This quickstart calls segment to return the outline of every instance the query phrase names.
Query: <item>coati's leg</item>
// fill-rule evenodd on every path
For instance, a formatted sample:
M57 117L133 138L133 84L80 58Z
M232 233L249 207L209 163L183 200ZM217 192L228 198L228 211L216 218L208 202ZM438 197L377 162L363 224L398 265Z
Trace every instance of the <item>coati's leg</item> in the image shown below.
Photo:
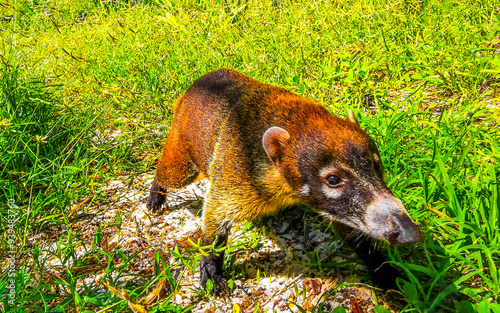
M347 225L336 222L333 222L332 224L336 232L350 248L354 250L359 257L363 260L371 275L373 283L383 289L393 289L397 287L395 282L398 277L401 277L401 273L395 268L386 262L387 260L386 254L378 247L376 241L360 233Z
M151 212L159 211L166 199L166 193L168 188L180 188L189 184L197 177L199 172L190 158L186 143L181 140L179 136L179 131L175 124L174 124L163 147L162 155L157 166L156 175L151 187L149 196L147 200L147 207Z
M166 190L160 187L157 182L156 176L155 176L150 189L150 193L147 199L147 203L146 205L149 211L156 211L160 210L162 206L166 199Z
M200 279L202 287L206 289L206 284L209 278L213 283L213 290L214 294L219 294L228 293L227 281L223 277L223 263L224 259L225 251L220 251L222 252L216 253L211 252L208 256L203 256L200 263ZM227 241L227 235L226 238L221 238L217 240L217 246L221 246L226 245Z
M226 198L221 197L217 191L221 191L211 184L208 189L205 198L203 210L203 245L210 245L215 243L216 247L222 247L226 245L230 229L234 218L230 215L231 200ZM215 294L228 293L227 283L223 276L223 269L224 251L218 253L212 252L207 256L202 257L200 264L200 278L202 287L206 289L206 283L209 279L213 282Z

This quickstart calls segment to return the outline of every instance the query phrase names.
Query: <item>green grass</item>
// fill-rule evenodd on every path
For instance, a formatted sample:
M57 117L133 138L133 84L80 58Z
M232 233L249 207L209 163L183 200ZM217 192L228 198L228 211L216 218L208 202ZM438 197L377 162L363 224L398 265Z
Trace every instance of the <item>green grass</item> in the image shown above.
M499 254L500 101L498 91L500 76L500 3L496 1L411 0L403 1L266 1L102 1L4 1L0 2L0 139L0 229L4 235L12 224L15 235L15 272L5 271L12 249L5 234L0 240L2 268L0 295L4 312L89 310L88 305L115 312L126 310L127 302L113 295L101 282L113 285L128 272L117 264L130 264L138 256L124 254L118 246L106 251L99 244L103 234L96 233L93 246L86 246L71 226L85 211L71 212L73 205L87 199L89 205L106 202L101 186L120 174L131 178L154 167L149 155L157 155L172 118L171 103L200 75L221 67L233 68L260 80L284 87L325 104L333 113L343 115L352 107L360 121L378 143L392 190L404 203L426 236L422 244L391 250L391 260L408 274L409 280L399 284L407 305L402 311L499 312L500 289ZM167 264L157 255L155 277L146 277L144 287L122 286L135 301L162 277L167 277L171 292L163 303L153 307L181 311L170 303L179 282L172 281L171 269L192 266L198 256L178 256L177 263ZM100 282L89 287L76 283L88 275L78 270L94 257L102 261L105 273ZM28 244L30 237L52 230L58 245L49 251L41 251L38 245ZM59 259L64 269L51 279L40 277L50 256ZM11 272L15 280L17 305L9 305L7 295ZM105 142L109 131L117 131L121 134ZM9 216L20 217L9 225ZM16 204L8 208L9 198ZM83 258L77 251L85 250Z

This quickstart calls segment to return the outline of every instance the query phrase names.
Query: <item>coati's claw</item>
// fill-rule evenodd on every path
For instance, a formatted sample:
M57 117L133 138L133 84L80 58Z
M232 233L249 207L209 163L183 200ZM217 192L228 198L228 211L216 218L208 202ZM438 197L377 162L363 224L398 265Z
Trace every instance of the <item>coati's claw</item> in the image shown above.
M227 295L231 294L230 293L230 291L226 279L222 277L213 278L215 279L215 281L211 279L213 283L213 294L220 296Z
M206 284L209 279L213 282L213 293L217 295L229 294L229 289L226 281L222 275L222 265L224 256L223 253L217 255L212 253L208 256L204 256L201 260L200 265L200 276L201 286L206 290Z
M147 199L147 202L146 206L148 210L153 212L157 212L161 211L161 208L166 199L165 192L165 190L158 185L156 179L156 177L153 181L150 191L150 193Z

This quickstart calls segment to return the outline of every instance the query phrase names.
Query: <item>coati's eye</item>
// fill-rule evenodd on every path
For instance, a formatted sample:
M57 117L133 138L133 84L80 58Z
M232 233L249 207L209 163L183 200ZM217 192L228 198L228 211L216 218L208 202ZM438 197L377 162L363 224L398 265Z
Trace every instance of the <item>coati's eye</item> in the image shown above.
M342 182L342 179L336 175L331 174L326 177L326 182L328 186L333 187L337 186L338 185Z

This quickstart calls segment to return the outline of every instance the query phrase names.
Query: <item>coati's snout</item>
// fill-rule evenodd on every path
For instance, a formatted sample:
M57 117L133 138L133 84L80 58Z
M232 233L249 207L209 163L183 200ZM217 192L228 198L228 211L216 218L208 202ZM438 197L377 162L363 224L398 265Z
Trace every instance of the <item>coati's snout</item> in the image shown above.
M377 195L373 201L367 206L364 218L364 223L358 226L364 232L373 237L387 242L392 245L397 244L405 244L421 242L421 235L420 231L414 222L410 218L401 201L388 193L380 195Z

